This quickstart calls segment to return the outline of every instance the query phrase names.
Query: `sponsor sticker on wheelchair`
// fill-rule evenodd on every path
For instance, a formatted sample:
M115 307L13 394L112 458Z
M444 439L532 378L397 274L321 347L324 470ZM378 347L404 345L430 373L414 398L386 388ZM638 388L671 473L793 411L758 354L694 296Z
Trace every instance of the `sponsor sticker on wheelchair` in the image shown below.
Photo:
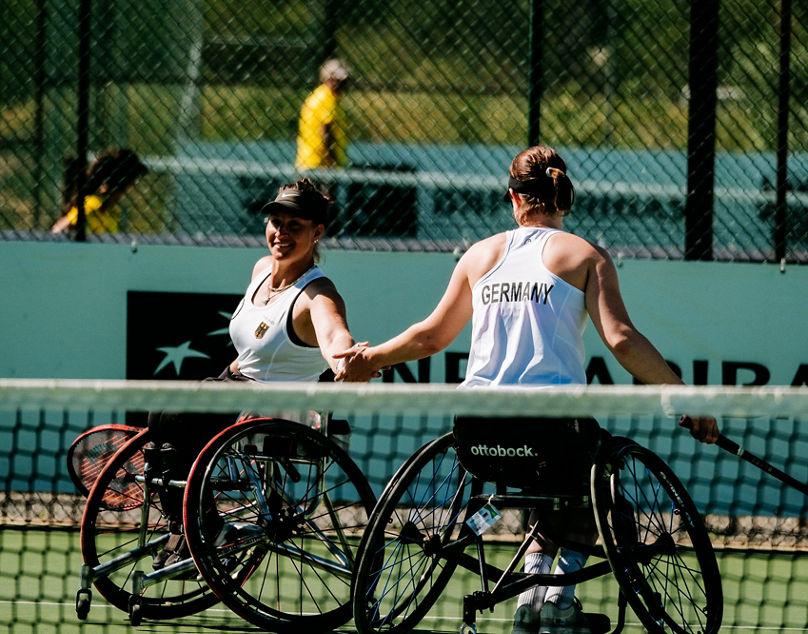
M494 525L502 516L501 512L488 502L470 518L466 522L469 526L478 536L481 535Z

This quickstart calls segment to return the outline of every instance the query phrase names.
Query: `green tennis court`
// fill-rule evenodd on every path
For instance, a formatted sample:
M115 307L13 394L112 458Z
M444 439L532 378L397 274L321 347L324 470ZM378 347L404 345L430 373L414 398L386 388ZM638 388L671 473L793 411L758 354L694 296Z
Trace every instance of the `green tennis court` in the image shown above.
M117 631L129 625L125 613L106 605L96 592L88 620L82 623L77 620L73 605L81 559L77 531L6 528L0 532L0 569L4 580L0 587L0 623L8 624L10 633L97 634ZM732 627L725 626L722 631L743 632L804 632L808 616L808 560L804 553L788 551L751 553L747 551L727 552L718 552L725 597L725 623L733 623ZM230 633L259 631L221 606L217 606L195 616L170 622L146 621L139 627L139 631L172 633L225 631ZM461 622L462 596L477 589L478 579L471 573L461 571L456 573L439 602L420 626L420 632L456 632ZM615 621L618 585L608 576L579 586L578 593L587 611L605 611ZM507 603L497 607L493 613L478 615L478 632L497 634L510 632L511 603ZM504 565L513 552L511 544L491 546L489 560L498 565ZM626 631L632 634L643 631L630 611ZM351 632L353 627L349 624L338 631ZM776 623L777 627L768 627L766 623Z

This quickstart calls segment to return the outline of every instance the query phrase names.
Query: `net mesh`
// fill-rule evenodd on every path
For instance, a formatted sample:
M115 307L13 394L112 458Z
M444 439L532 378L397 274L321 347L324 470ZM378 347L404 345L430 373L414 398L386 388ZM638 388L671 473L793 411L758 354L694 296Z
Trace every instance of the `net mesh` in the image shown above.
M340 100L348 139L347 170L325 168L317 180L332 183L339 213L331 227L333 238L447 251L487 235L510 217L501 199L510 160L529 138L563 149L578 195L566 228L633 258L808 262L808 13L805 2L736 0L687 1L547 0L392 2L385 0L204 0L141 0L135 12L127 1L6 0L0 34L0 240L54 240L48 229L59 216L63 188L70 192L76 157L128 144L151 170L122 201L120 222L111 233L89 234L90 241L251 245L264 233L258 209L292 176L296 177L297 133L301 106L317 84L320 64L337 56L351 69L351 84ZM417 178L437 172L452 175L446 183Z
M418 447L450 430L454 414L514 416L532 412L545 416L593 416L613 434L626 436L657 453L680 477L704 518L718 557L725 597L724 628L803 630L808 626L808 563L808 503L805 495L745 460L713 446L698 443L676 424L679 414L707 412L717 417L724 435L802 483L808 483L808 393L800 388L755 388L596 386L542 390L457 391L452 386L383 384L257 386L183 382L0 380L0 563L5 581L0 586L0 622L8 623L11 632L29 632L46 625L56 632L72 632L78 626L74 604L82 561L79 533L85 502L68 473L68 448L83 432L97 425L135 423L144 411L229 412L243 410L262 412L309 409L334 412L335 417L350 420L349 453L367 479L374 493L379 495L397 469ZM480 588L473 574L458 571L423 625L428 628L455 630L462 620L462 596ZM617 582L610 575L579 585L576 593L588 611L615 614L618 592ZM185 631L202 623L249 630L249 625L220 605L195 615L163 622L160 631ZM518 511L508 511L490 531L494 559L509 559L522 533L522 517ZM106 631L120 624L125 615L96 598L84 631ZM510 631L511 601L478 618L478 627L487 632ZM127 512L125 530L131 531L132 512Z

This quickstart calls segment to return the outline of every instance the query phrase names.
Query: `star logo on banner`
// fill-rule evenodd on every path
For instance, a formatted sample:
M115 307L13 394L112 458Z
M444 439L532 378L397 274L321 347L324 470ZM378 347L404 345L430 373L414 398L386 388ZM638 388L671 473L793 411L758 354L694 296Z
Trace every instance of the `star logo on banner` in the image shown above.
M208 336L229 335L229 324L228 326L209 332L205 335ZM229 321L232 314L222 311L218 311L219 315Z
M155 375L168 365L173 364L177 375L179 377L183 361L188 358L210 358L210 356L202 352L190 348L191 341L187 341L177 346L161 347L156 349L166 355L153 374Z

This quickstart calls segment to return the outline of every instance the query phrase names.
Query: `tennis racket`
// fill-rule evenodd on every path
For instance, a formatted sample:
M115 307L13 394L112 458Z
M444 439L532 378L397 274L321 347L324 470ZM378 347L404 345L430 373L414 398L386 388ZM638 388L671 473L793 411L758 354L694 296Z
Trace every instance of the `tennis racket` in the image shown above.
M740 445L720 433L718 439L715 444L722 449L738 457L743 459L772 476L802 493L808 496L808 485L797 480L788 474L775 467L763 459L743 449ZM692 429L693 423L689 416L682 416L679 421L679 425L687 429Z
M139 428L125 425L113 424L107 424L95 427L80 434L71 445L67 454L67 469L72 481L83 496L87 498L90 490L110 458L129 440L142 430Z

